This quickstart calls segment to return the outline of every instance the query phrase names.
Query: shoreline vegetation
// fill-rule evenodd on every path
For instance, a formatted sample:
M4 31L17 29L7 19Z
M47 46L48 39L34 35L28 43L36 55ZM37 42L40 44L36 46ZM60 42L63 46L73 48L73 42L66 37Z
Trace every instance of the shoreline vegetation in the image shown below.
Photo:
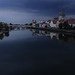
M9 31L9 27L7 23L0 22L0 31Z

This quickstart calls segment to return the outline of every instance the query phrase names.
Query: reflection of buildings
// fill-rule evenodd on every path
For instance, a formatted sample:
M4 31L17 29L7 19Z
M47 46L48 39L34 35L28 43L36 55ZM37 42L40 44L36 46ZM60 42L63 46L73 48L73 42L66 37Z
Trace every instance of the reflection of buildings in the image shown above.
M66 42L75 43L75 36L74 36L70 34L64 34L64 37L62 33L60 33L58 37L60 38L58 39Z
M44 35L45 33L45 31L41 31L41 34Z
M50 33L51 39L59 39L58 36L58 34L56 33Z
M75 43L75 38L72 37L68 39L68 42Z
M38 30L32 29L32 35L36 35L40 36L45 35L45 31Z
M75 36L74 36L70 34L55 33L46 31L44 31L32 29L32 35L45 36L50 38L51 39L55 40L59 40L67 42L75 43Z
M32 29L32 35L45 36L46 36L52 39L57 39L58 41L58 34L57 33L53 33L48 31L38 30Z
M33 28L32 33L32 35L35 35L35 30Z

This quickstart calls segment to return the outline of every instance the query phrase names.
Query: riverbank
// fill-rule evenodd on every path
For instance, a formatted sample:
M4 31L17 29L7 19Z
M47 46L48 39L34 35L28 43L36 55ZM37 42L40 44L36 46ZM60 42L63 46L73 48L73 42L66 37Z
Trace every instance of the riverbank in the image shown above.
M33 29L44 30L54 32L60 33L58 32L65 33L70 33L75 34L75 30L69 30L56 28L42 28L29 26L30 27L25 27L28 29Z

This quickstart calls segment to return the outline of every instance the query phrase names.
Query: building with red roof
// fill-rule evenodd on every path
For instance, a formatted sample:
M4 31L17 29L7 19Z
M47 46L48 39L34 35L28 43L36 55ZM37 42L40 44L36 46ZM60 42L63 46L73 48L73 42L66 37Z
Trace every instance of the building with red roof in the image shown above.
M74 28L75 24L75 19L71 18L69 18L68 21L69 25L72 25Z

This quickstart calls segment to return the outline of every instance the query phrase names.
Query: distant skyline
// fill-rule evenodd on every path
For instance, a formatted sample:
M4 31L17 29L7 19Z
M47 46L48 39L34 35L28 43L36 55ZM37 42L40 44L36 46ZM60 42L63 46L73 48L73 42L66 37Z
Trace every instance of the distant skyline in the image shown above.
M75 1L73 0L65 0L67 1L63 0L0 0L0 21L8 23L11 23L16 24L14 23L18 24L22 24L29 23L34 19L35 20L46 20L51 19L55 17L58 17L60 7L62 10L64 8L65 9L66 17L70 17L68 18L72 17L75 18L75 7L74 9L75 5Z

